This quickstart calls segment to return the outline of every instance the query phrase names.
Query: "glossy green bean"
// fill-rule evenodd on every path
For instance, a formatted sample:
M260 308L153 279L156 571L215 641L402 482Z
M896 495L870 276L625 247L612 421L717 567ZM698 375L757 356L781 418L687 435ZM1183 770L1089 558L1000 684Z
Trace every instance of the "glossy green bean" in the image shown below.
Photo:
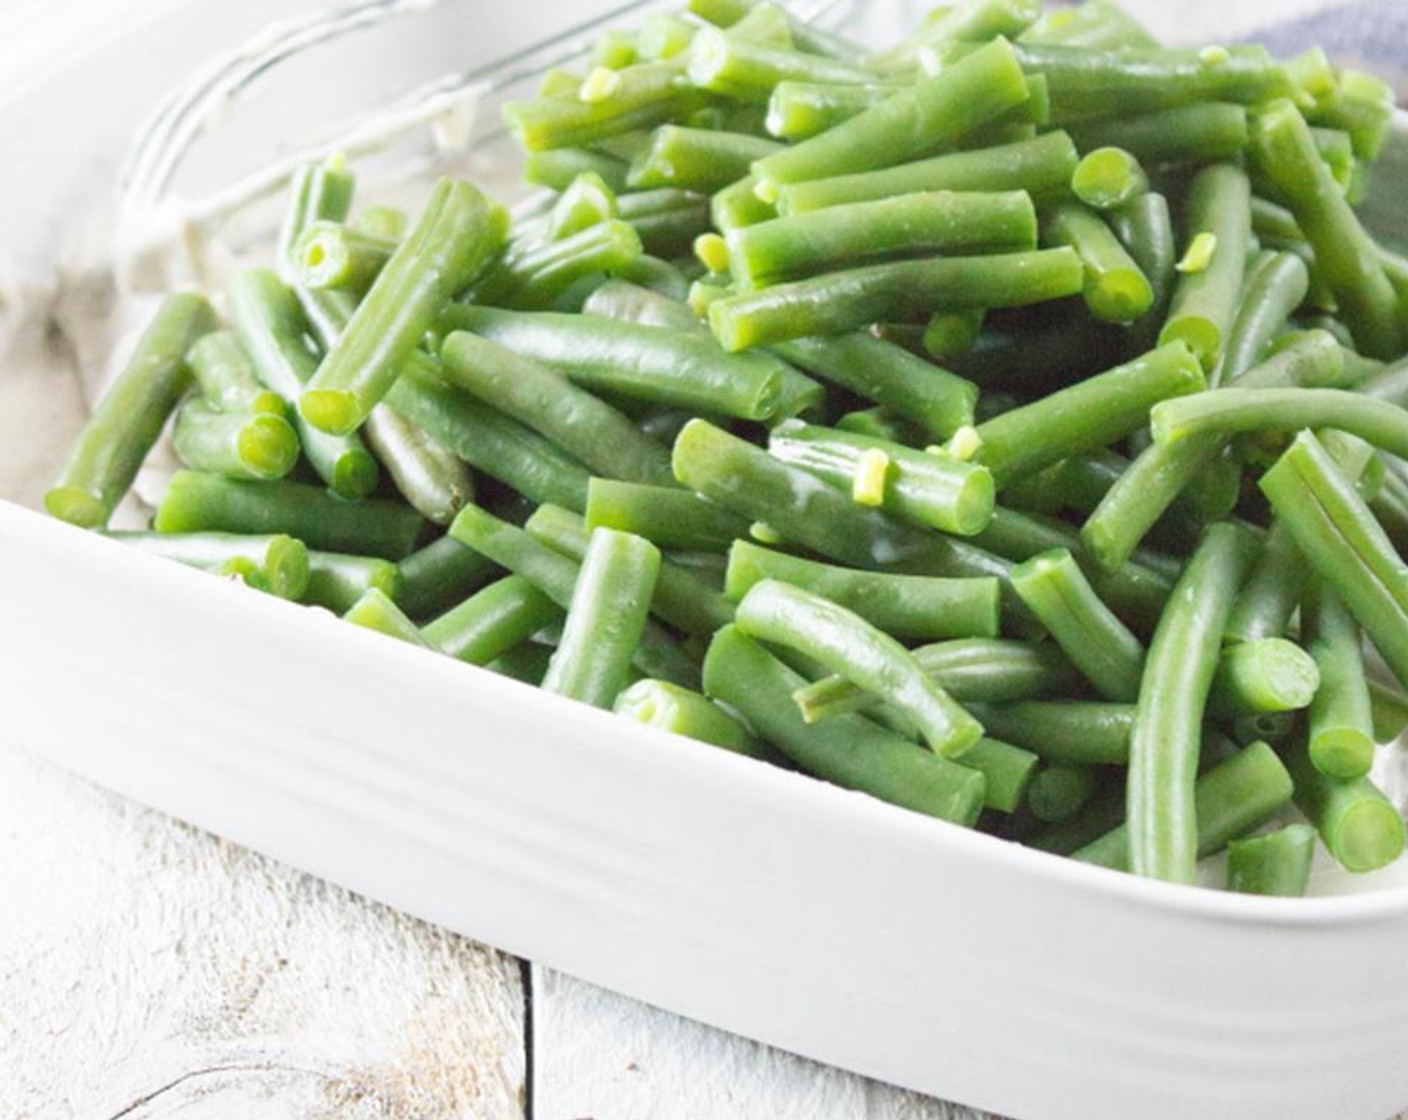
M430 644L448 655L471 664L485 665L525 642L541 630L560 622L564 617L562 609L521 575L510 575L489 584L427 623L420 632Z
M606 527L637 534L666 549L723 552L737 539L748 534L748 522L678 486L652 486L595 477L589 483L586 517L587 528Z
M565 190L579 175L586 173L596 174L612 190L618 192L627 189L630 167L628 161L588 148L564 147L548 150L525 153L523 176L525 182L557 191Z
M1228 523L1211 526L1181 576L1149 648L1130 745L1128 854L1131 868L1141 876L1186 883L1193 880L1203 827L1196 810L1194 785L1201 737L1200 728L1216 665L1216 657L1231 606L1252 560L1251 541L1244 531Z
M356 555L340 552L310 551L309 556L309 579L302 600L306 605L322 607L340 615L345 613L367 592L374 589L399 602L402 583L399 568L395 563L380 557Z
M1106 145L1090 151L1083 157L1072 176L1072 191L1080 202L1097 210L1111 210L1126 204L1149 190L1149 179L1137 157L1124 148Z
M1221 651L1208 700L1208 709L1221 716L1298 711L1309 706L1321 683L1316 661L1301 647L1283 637L1267 637L1234 644Z
M1083 299L1093 315L1108 322L1129 323L1141 317L1153 306L1155 295L1152 284L1103 219L1096 213L1077 203L1065 203L1053 210L1045 220L1045 237L1049 243L1069 246L1079 254L1084 270Z
M779 145L763 138L724 131L664 125L653 132L649 146L630 164L626 183L633 189L671 187L711 194L746 176L752 162L780 149Z
M847 83L783 80L774 87L768 100L766 127L770 135L789 141L803 140L819 134L879 104L895 92L895 85L873 81L868 83L854 82Z
M290 201L284 212L275 255L276 265L283 277L291 282L295 246L306 228L318 220L341 222L347 218L355 190L355 177L347 167L345 159L339 154L322 161L312 161L300 164L293 172L289 186Z
M625 221L612 219L599 222L561 238L526 247L523 251L506 256L466 296L484 304L526 310L550 309L579 282L606 273L615 273L623 270L640 258L644 250L641 238L632 225Z
M1328 851L1344 869L1354 873L1366 873L1388 865L1401 855L1405 846L1404 821L1398 810L1369 778L1362 777L1353 781L1341 781L1321 773L1311 761L1304 733L1298 733L1282 747L1282 758L1294 782L1295 803L1315 828Z
M1148 164L1206 163L1234 159L1244 151L1249 141L1247 108L1239 104L1219 102L1199 102L1151 112L1072 122L1065 127L1082 152L1102 146L1115 146Z
M287 406L281 397L261 384L249 358L235 333L230 330L217 330L201 336L190 347L187 354L187 363L200 395L215 407L222 411L264 413L286 418Z
M1137 47L1149 48L1159 46L1158 40L1113 0L1086 0L1078 6L1056 8L1047 12L1019 36L1020 41L1082 47L1093 50L1110 50Z
M443 444L389 406L382 404L371 410L363 429L365 439L406 501L432 523L447 525L461 507L473 500L475 493L474 479L466 463Z
M342 616L346 621L413 645L428 649L432 648L421 635L419 629L396 605L392 599L379 589L371 588L365 592Z
M401 560L398 565L401 586L393 598L411 618L418 620L428 619L445 611L479 589L498 574L497 567L478 553L448 536L439 538Z
M389 259L395 248L395 243L371 236L339 222L320 220L310 223L303 231L292 249L296 282L307 289L348 291L360 296L366 292Z
M1341 600L1331 591L1318 587L1305 606L1303 621L1306 645L1319 671L1320 686L1310 704L1308 716L1308 754L1316 769L1343 782L1365 777L1373 763L1376 745L1370 692L1365 673L1362 638L1358 625Z
M74 444L57 481L44 497L45 510L53 516L83 528L104 528L118 503L127 494L139 469L192 380L185 356L192 343L217 325L206 299L192 293L166 296L116 379L108 387Z
M970 710L989 733L1032 751L1052 762L1084 766L1128 764L1130 735L1136 714L1135 705L1079 700L1024 700L1012 703L969 704Z
M872 72L856 65L779 46L760 43L710 27L704 27L697 31L690 45L687 76L696 87L734 99L765 104L775 86L783 80L864 84L875 80Z
M1228 889L1239 893L1286 897L1302 897L1306 892L1315 845L1315 829L1305 824L1293 824L1273 832L1232 842L1228 846Z
M975 823L984 801L986 781L980 773L927 751L916 750L912 743L859 716L845 716L815 724L805 723L790 697L805 681L735 626L730 626L720 630L711 643L704 664L704 693L738 711L760 735L805 771L846 788L858 790L900 806L969 827Z
M233 559L247 560L268 591L281 598L298 600L303 597L309 582L309 552L302 542L284 534L249 535L213 532L167 533L140 531L119 531L106 534L123 543L190 566L218 572Z
M1253 270L1248 277L1239 309L1230 330L1220 363L1210 378L1210 384L1214 386L1233 382L1261 362L1291 316L1303 303L1309 291L1309 274L1302 259L1293 253L1274 253Z
M612 708L616 713L639 723L720 747L738 754L769 761L774 759L774 752L753 736L741 722L703 695L668 682L647 679L636 682L619 694Z
M1040 760L1034 753L998 740L984 737L963 755L960 764L982 774L985 780L984 807L998 812L1010 814L1017 812L1027 799L1030 787L1038 771Z
M588 102L578 96L542 97L528 101L507 102L503 107L504 120L520 145L530 153L551 149L589 146L636 129L648 128L671 121L702 102L701 93L683 82L683 56L639 64L619 70L608 96Z
M199 396L189 399L177 409L172 431L173 446L182 463L188 467L246 479L277 479L287 475L296 463L299 453L298 439L293 429L281 414L249 412L222 412Z

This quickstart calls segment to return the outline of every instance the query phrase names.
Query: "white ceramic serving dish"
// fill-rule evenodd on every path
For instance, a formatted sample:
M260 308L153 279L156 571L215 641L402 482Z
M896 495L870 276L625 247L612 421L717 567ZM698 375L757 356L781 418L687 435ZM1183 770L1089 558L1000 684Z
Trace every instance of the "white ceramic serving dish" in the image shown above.
M687 1016L897 1084L1028 1120L1381 1120L1408 1103L1408 868L1378 875L1373 893L1295 900L1258 899L1153 883L1056 859L598 712L59 524L11 503L0 503L0 732L132 798L446 927Z

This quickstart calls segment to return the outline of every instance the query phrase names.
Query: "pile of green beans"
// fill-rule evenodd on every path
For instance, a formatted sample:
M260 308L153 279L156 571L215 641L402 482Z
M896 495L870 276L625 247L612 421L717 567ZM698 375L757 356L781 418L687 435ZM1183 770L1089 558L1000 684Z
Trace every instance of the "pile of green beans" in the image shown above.
M1314 52L1279 60L1259 46L1166 49L1111 0L1044 9L1040 0L955 0L898 43L857 44L760 0L695 0L610 32L504 112L533 192L511 210L467 181L441 178L418 213L355 204L355 178L340 156L297 168L273 259L235 274L225 292L168 294L92 414L44 505L57 519L468 664L770 766L786 766L907 810L1105 867L1185 885L1208 880L1203 858L1227 849L1231 891L1304 894L1317 844L1349 872L1376 871L1403 853L1404 821L1375 781L1381 746L1408 724L1408 263L1367 234L1354 210L1393 113L1386 85ZM146 519L130 490L166 432L179 469ZM1396 681L1375 675L1370 646Z

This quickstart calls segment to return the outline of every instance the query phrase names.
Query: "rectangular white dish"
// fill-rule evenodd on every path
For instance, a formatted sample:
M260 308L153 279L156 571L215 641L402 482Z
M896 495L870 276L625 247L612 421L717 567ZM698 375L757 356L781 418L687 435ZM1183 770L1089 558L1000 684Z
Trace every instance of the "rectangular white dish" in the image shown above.
M1381 1120L1408 1102L1408 1067L1400 1058L1408 1017L1408 869L1379 875L1374 894L1302 900L1257 899L1165 886L1054 859L598 712L134 551L0 502L0 729L100 784L379 900L515 953L694 1018L894 1083L1029 1120L1165 1117ZM493 70L505 90L548 60L540 51Z

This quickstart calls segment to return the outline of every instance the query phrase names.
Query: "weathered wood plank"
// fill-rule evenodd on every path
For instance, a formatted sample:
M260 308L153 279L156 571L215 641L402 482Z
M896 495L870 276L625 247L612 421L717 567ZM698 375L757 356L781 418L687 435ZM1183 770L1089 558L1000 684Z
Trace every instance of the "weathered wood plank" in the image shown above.
M425 924L117 798L5 744L0 747L0 1018L0 1116L44 1120L169 1117L198 1120L257 1115L273 1120L337 1116L341 1120L513 1120L521 1116L524 1090L523 1002L518 961Z

